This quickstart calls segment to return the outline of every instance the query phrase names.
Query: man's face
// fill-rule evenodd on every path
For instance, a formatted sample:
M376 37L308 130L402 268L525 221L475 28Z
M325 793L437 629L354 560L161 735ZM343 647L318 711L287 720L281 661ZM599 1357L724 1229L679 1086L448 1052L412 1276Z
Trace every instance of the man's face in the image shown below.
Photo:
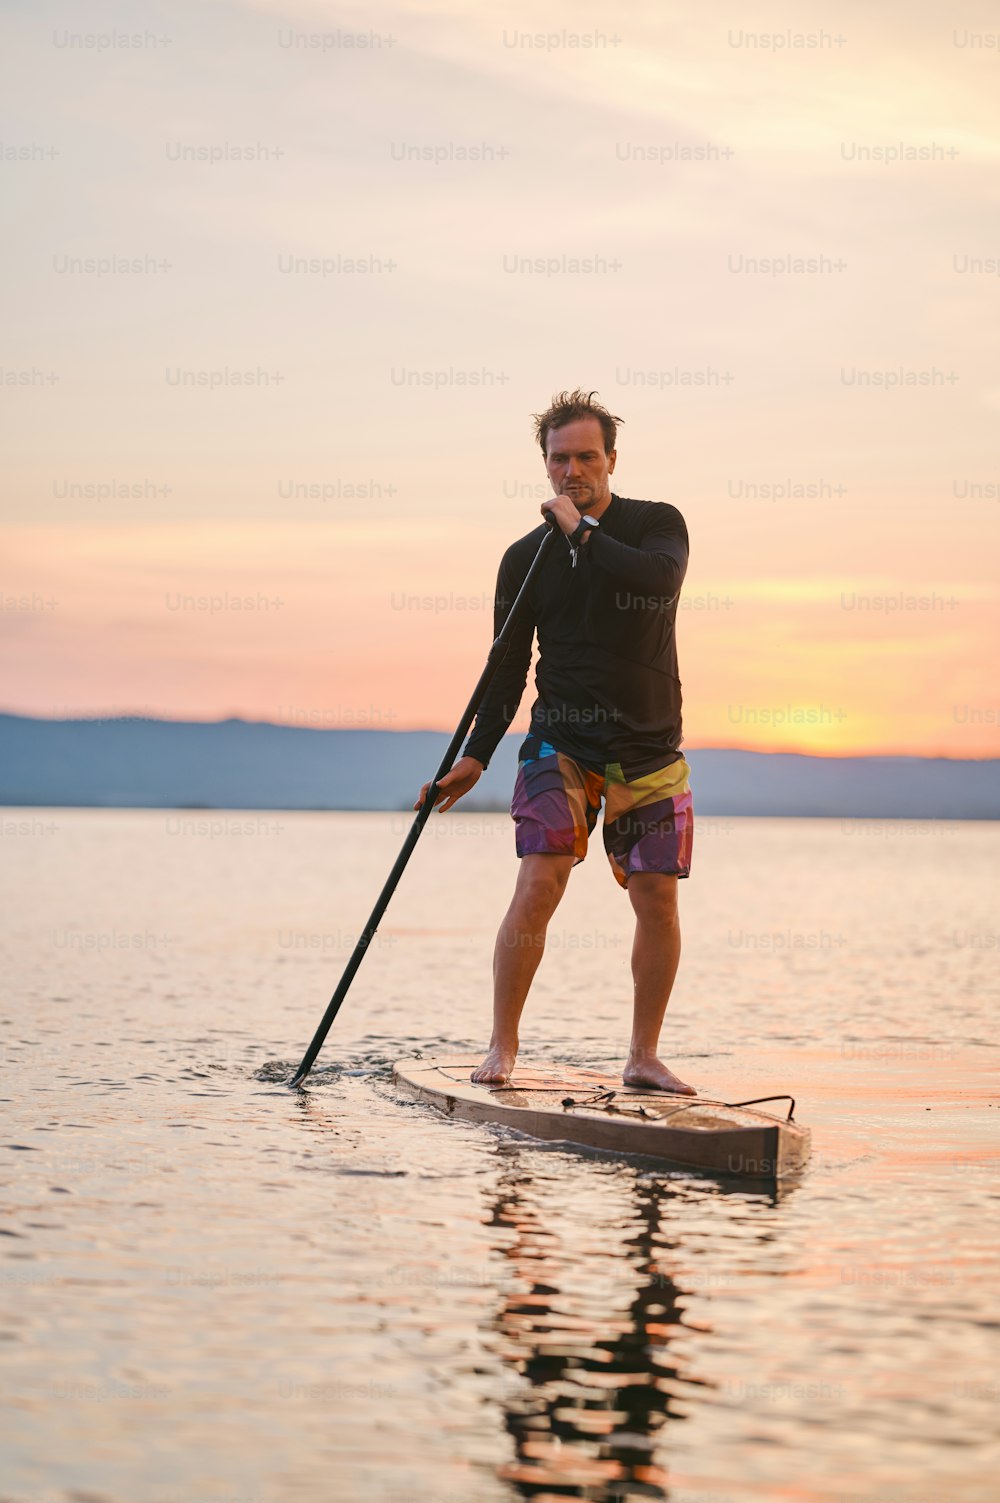
M602 428L597 418L587 417L569 423L559 429L550 429L547 436L546 469L555 494L567 494L582 514L603 507L610 502L610 476L615 466L616 452L605 454Z

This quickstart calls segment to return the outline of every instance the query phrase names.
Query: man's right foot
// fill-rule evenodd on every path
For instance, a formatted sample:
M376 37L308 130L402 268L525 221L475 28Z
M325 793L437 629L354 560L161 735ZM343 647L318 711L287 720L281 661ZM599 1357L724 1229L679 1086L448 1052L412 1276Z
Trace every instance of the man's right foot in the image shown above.
M503 1048L496 1046L491 1046L484 1058L482 1064L471 1072L472 1083L487 1083L506 1084L514 1065L517 1054L517 1048Z

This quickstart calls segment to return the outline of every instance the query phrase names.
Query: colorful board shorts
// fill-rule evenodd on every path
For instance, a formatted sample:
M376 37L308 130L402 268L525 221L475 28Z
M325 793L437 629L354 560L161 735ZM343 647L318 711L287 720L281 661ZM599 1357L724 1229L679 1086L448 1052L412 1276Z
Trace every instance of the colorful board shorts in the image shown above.
M530 733L521 747L511 811L516 827L516 849L518 857L534 854L573 854L574 865L583 860L604 797L603 841L616 880L624 888L633 872L654 872L689 877L693 842L693 805L688 781L690 770L684 758L627 782L620 763L607 764L602 771L586 768L535 734Z

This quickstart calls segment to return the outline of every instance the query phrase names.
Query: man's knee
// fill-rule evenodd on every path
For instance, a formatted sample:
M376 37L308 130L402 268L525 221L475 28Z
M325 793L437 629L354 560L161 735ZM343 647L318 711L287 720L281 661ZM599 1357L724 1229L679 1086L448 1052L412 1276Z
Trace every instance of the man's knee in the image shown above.
M565 890L573 862L573 857L535 855L523 858L518 878L517 895L520 903L536 913L553 912Z
M657 873L642 872L630 874L627 889L635 912L640 921L672 926L678 924L678 880L676 876Z

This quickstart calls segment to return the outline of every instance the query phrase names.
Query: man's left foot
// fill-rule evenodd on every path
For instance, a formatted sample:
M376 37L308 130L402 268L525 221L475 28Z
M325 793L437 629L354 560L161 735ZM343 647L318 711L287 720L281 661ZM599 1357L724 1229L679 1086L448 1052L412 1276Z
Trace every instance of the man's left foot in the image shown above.
M623 1071L623 1083L628 1086L652 1088L679 1094L695 1096L697 1092L695 1088L679 1079L667 1066L655 1057L636 1061L629 1060Z

